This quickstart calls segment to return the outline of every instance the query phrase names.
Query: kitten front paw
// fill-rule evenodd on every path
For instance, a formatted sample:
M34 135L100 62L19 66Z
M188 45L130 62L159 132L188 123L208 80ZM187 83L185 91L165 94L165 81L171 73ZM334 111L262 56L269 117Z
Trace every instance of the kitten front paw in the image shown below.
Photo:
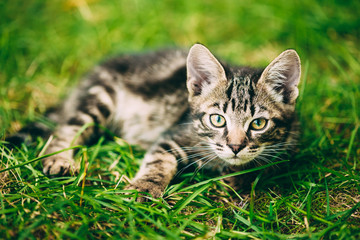
M140 196L137 197L136 201L140 202L144 202L149 200L149 195L140 193L148 193L154 198L160 198L163 192L163 187L156 184L152 182L142 180L138 180L133 182L124 188L126 189L124 190L134 190L138 191Z
M45 175L52 176L58 176L73 175L74 173L78 172L78 168L76 166L74 161L65 157L63 157L60 155L56 155L50 157L43 160L43 172Z

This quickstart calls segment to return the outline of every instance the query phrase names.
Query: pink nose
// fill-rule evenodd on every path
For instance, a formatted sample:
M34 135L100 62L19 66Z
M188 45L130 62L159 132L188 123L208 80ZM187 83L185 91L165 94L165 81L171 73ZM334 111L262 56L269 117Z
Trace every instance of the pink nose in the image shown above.
M228 145L234 153L236 155L239 151L240 153L241 147L243 145L236 144L228 144Z

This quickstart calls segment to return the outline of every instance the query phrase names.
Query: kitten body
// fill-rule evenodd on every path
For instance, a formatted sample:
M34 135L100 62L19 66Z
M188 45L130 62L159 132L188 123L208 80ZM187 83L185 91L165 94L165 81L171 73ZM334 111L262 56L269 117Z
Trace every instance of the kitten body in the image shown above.
M130 143L139 145L147 150L139 171L127 188L149 193L158 198L176 174L190 164L209 167L223 173L240 170L252 163L260 164L268 161L280 151L287 150L294 140L292 133L296 132L296 125L294 108L298 92L297 86L300 78L300 59L294 50L286 50L265 69L229 66L222 64L202 45L196 44L187 52L180 50L168 50L140 55L132 55L111 59L96 67L93 72L86 77L64 103L60 111L51 116L59 124L46 153L52 153L77 144L83 144L94 135L101 134L99 124L106 127ZM68 174L72 168L76 169L72 151L66 151L43 160L44 173L49 175ZM76 135L84 124L91 124L77 139ZM234 186L241 186L242 180L232 180Z

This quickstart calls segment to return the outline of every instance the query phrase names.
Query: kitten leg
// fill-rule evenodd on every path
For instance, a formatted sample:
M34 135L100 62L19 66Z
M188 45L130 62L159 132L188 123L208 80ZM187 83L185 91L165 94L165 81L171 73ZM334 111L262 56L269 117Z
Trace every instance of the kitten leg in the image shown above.
M177 171L178 164L177 162L177 158L185 153L179 149L181 148L173 141L170 140L166 141L162 141L155 145L145 156L139 171L131 182L125 189L130 190L136 190L140 192L147 192L151 194L154 198L160 197L163 192L165 188L170 182L173 178ZM145 201L145 198L138 198L137 201Z
M87 135L83 134L76 139L75 139L78 132L83 124L73 124L69 121L68 123L60 126L55 133L55 137L46 150L46 154L48 154L62 150L71 147L71 145L79 145L85 142L86 136ZM49 157L42 160L43 166L43 172L48 175L66 175L77 171L77 167L73 159L74 150L68 150L55 155ZM71 119L82 119L84 124L92 123L92 119L85 114L79 113ZM87 134L91 135L93 131L90 126L90 128L86 130Z
M114 97L109 92L109 88L101 85L95 85L87 90L86 94L82 95L77 98L77 106L75 112L68 119L65 124L60 125L55 133L55 137L46 151L46 155L72 146L84 144L89 139L98 131L97 125L105 125L112 113L114 108ZM63 175L76 172L78 168L73 159L74 150L68 150L44 159L43 160L43 172L48 175ZM76 137L79 131L84 124L90 124L88 128L78 137Z

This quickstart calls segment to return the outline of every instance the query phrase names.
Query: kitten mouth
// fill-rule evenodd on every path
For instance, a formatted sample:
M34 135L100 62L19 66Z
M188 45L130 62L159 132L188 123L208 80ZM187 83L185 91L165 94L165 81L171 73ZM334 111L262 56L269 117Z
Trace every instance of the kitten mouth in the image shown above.
M249 159L251 158L246 158L238 156L234 156L230 158L222 159L231 165L233 165L238 166L243 165L251 161L253 158Z
M234 155L229 157L225 157L221 158L224 161L229 164L235 166L239 166L244 165L252 161L257 157L253 155L248 155L244 154L246 155Z
M216 155L223 161L227 164L235 166L239 166L244 165L254 160L260 153L259 151L250 153L247 151L242 151L236 154L222 151L219 152L215 150Z

